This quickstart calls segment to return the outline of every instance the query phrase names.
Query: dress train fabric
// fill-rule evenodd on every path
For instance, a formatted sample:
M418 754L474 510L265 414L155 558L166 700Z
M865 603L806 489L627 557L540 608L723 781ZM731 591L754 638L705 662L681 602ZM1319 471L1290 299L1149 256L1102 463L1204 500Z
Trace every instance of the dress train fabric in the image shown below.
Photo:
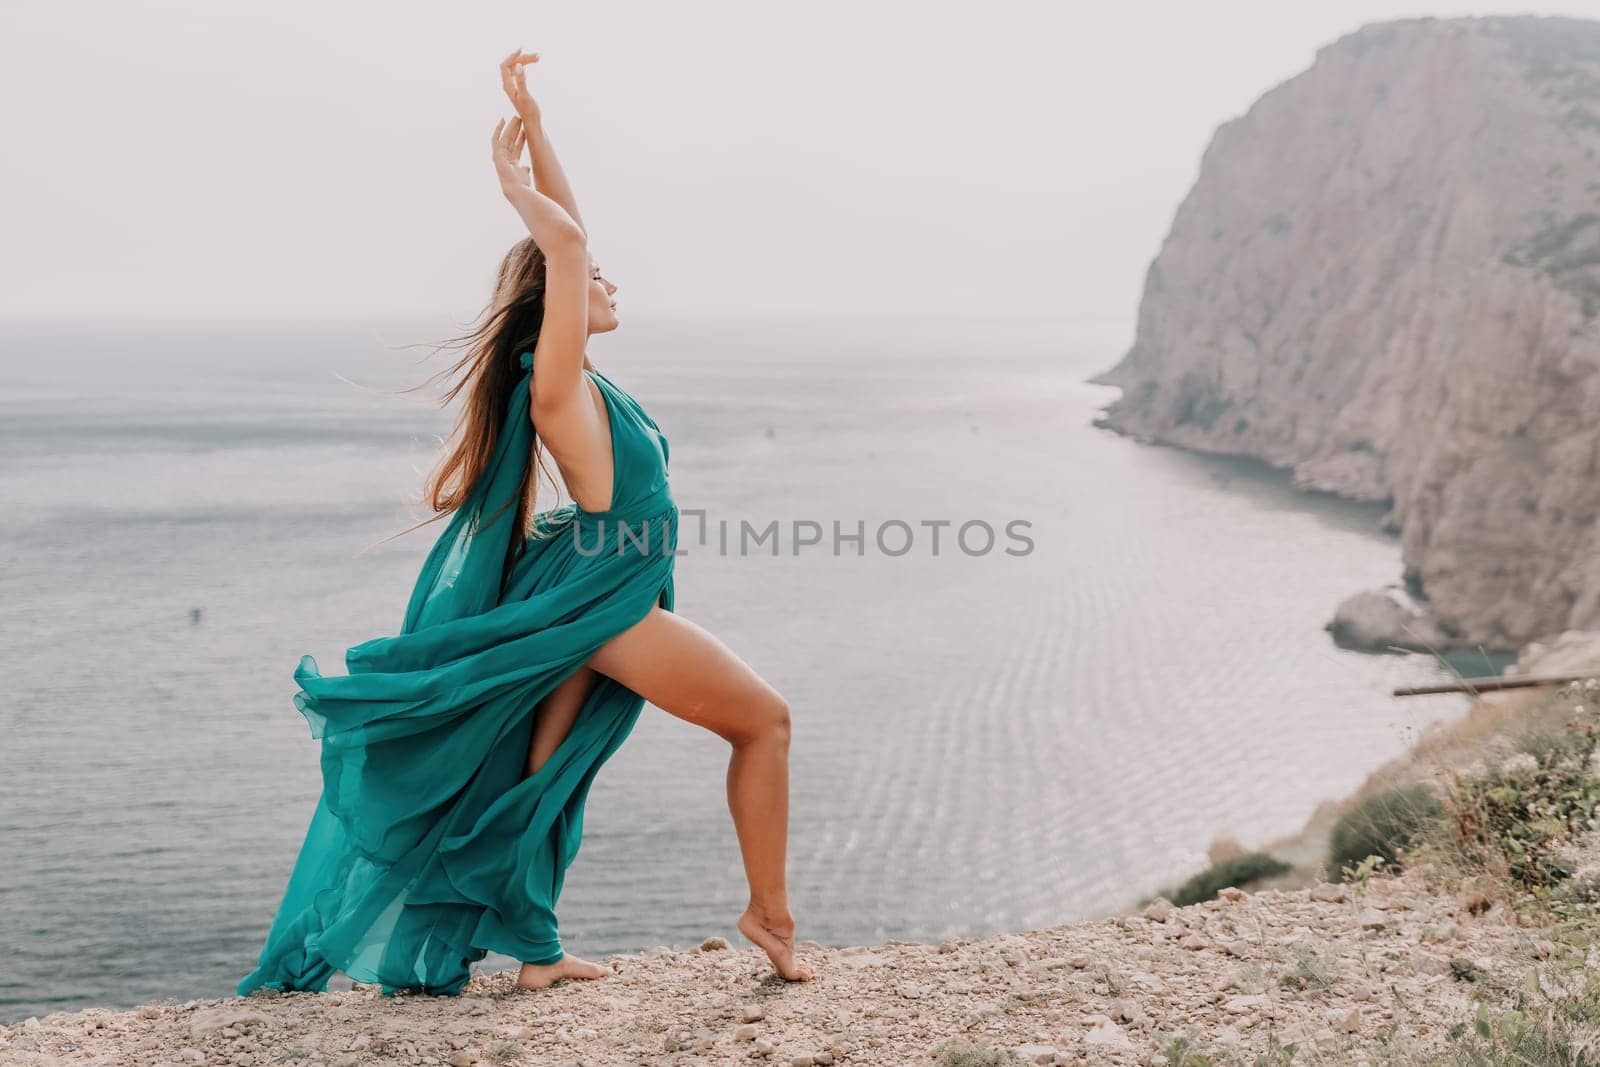
M460 992L474 962L492 950L529 963L554 963L564 955L554 911L564 877L580 846L586 797L599 769L630 734L644 698L603 675L555 753L531 777L525 774L536 704L604 644L659 606L673 610L678 511L667 482L668 442L637 401L598 371L588 371L606 401L612 436L615 475L612 508L590 513L571 503L539 514L536 530L508 568L516 494L533 449L528 397L533 355L522 353L523 370L489 464L426 558L398 635L374 638L347 650L345 675L323 675L309 654L297 666L295 704L320 742L323 790L255 970L238 984L241 995L258 988L322 990L335 972L394 991Z

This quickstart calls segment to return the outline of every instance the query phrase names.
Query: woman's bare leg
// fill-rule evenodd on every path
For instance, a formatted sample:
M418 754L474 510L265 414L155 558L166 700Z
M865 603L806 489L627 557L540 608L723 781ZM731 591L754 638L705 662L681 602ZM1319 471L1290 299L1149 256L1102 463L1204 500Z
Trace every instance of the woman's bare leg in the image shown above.
M733 745L727 775L727 794L750 888L749 905L736 924L744 935L767 952L779 974L789 981L812 978L810 967L795 961L794 924L787 896L785 874L788 803L789 710L785 699L716 637L692 622L657 606L642 621L607 642L588 660L588 666L639 694L658 708L717 733Z
M535 724L526 766L526 775L530 776L542 767L567 735L598 679L596 672L587 667L581 667L546 696L537 706ZM545 988L561 978L602 978L616 973L610 968L567 954L554 964L539 965L523 963L516 985L525 989Z
M542 699L537 707L535 724L525 773L530 777L550 758L570 731L582 707L598 680L597 672L586 666L579 668Z

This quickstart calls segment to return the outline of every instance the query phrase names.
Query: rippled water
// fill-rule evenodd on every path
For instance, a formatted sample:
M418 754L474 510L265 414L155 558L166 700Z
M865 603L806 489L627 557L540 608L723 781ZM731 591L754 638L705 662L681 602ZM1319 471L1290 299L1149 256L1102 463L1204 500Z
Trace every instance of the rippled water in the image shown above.
M1220 832L1253 844L1297 828L1319 800L1347 791L1460 699L1391 700L1387 688L1443 673L1427 660L1360 656L1333 648L1320 628L1340 597L1398 575L1398 544L1377 532L1378 510L1291 491L1277 473L1136 443L1089 425L1113 391L1082 380L1115 360L1122 335L1059 322L663 321L636 323L593 344L593 361L642 401L671 438L674 491L683 509L704 509L710 537L678 562L678 610L714 630L788 696L793 710L790 888L802 935L833 944L970 935L1070 920L1110 909L1192 872ZM449 335L454 323L10 324L0 328L0 652L7 672L1 699L0 1021L66 1007L227 993L253 962L317 795L316 747L290 701L300 654L339 664L345 647L398 628L413 579L439 524L369 548L422 515L407 508L449 418L434 407L353 387L410 385L445 363L387 345ZM583 846L561 899L564 940L583 956L728 935L744 900L742 869L724 798L725 745L716 737L650 708L590 794ZM718 529L780 522L780 553L719 551ZM984 519L1000 534L994 551L969 556L954 545L955 526ZM832 522L868 533L861 556L831 552ZM825 542L793 552L794 521L820 522ZM1008 521L1025 520L1031 554L1006 555ZM935 554L927 521L950 520Z

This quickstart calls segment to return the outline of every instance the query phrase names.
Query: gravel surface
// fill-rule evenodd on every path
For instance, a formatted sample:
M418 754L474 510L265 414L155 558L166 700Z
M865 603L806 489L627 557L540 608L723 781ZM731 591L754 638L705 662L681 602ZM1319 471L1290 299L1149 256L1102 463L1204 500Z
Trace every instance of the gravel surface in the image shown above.
M1160 898L1142 911L1020 933L928 944L892 941L868 947L826 948L802 941L802 954L817 974L809 983L784 983L755 948L734 949L718 936L693 951L661 949L604 957L619 973L594 981L569 980L537 993L515 990L513 972L476 976L460 997L382 996L376 989L148 1004L131 1011L92 1010L54 1014L0 1029L0 1062L7 1064L204 1064L227 1065L552 1064L928 1064L952 1040L986 1044L1033 1063L1165 1064L1164 1049L1181 1036L1206 1051L1254 1056L1276 1042L1299 1044L1294 1062L1361 1064L1383 1036L1423 1048L1473 1016L1468 993L1486 977L1513 978L1552 947L1497 905L1483 912L1436 886L1425 868L1351 887L1320 884L1301 890L1223 891L1216 900L1178 909Z

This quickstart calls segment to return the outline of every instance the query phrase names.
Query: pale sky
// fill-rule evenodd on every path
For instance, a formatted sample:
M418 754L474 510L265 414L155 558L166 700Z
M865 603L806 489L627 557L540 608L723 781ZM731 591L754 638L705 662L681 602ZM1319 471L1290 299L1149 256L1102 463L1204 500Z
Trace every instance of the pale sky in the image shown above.
M1214 128L1311 62L1315 49L1367 22L1406 16L1511 12L1475 4L1427 8L1381 0L1069 3L818 2L394 3L227 0L208 2L5 0L0 5L0 313L296 314L477 314L503 250L526 231L498 191L487 142L496 119L509 114L494 66L518 45L543 54L528 76L590 229L592 251L616 284L622 309L698 314L767 312L1041 314L1130 321L1146 272ZM1540 12L1600 17L1600 0Z

